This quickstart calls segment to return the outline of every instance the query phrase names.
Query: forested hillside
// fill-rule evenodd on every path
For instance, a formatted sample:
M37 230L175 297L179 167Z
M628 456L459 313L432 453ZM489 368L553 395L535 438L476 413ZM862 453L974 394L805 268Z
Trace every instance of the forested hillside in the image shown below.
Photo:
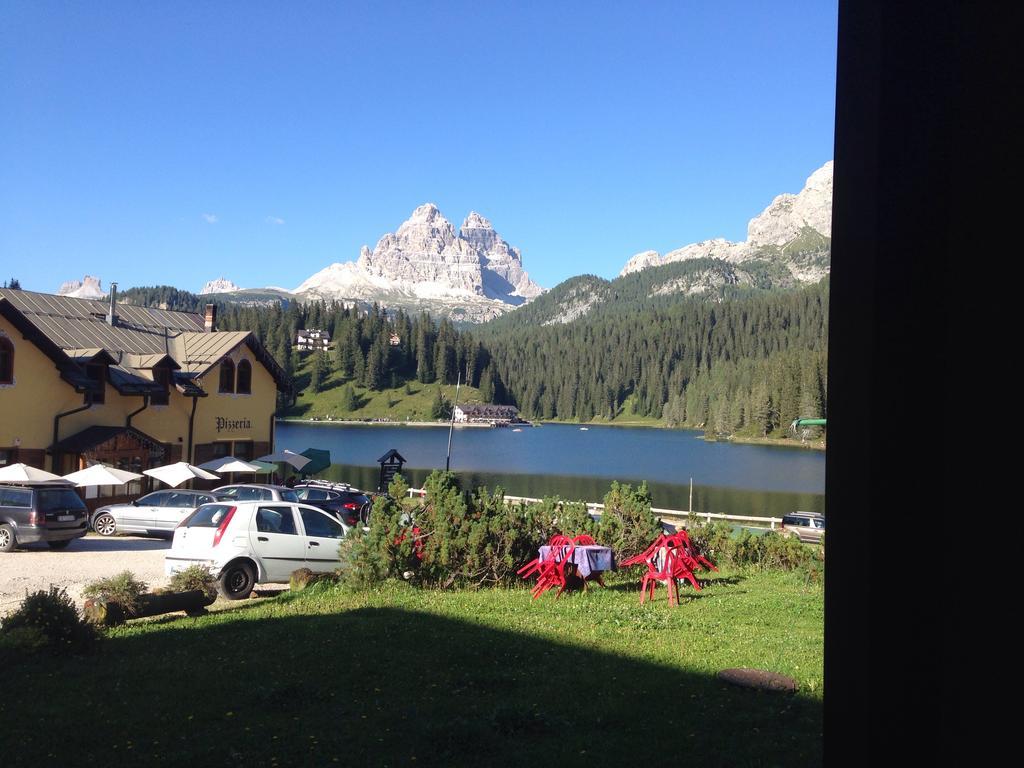
M318 327L331 333L332 345L327 353L314 353L297 385L307 391L349 385L367 390L399 389L407 382L454 384L461 371L463 382L479 389L482 400L516 404L526 418L573 420L659 420L670 426L692 426L712 433L757 436L780 435L796 417L826 416L828 281L811 287L765 290L773 276L744 264L743 270L717 260L704 259L650 269L609 282L593 276L574 277L523 308L470 331L457 329L447 319L438 323L426 314L389 313L376 306L367 312L337 304L290 302L286 307L218 304L220 330L252 329L291 376L300 368L293 345L297 329ZM200 312L204 298L166 288L135 289L135 297Z
M800 416L824 416L826 400L828 286L826 281L810 288L759 292L733 298L676 297L631 311L622 311L624 302L636 305L636 297L616 298L613 290L582 318L567 323L482 329L481 336L511 397L529 418L590 420L596 417L613 418L628 415L662 418L670 425L687 425L725 434L767 435ZM510 324L516 313L498 322Z

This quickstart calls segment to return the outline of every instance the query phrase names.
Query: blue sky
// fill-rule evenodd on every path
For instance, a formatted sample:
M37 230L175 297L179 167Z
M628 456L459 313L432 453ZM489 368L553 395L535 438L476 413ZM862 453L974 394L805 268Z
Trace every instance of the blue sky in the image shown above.
M331 262L352 260L426 201L434 202L457 227L471 209L489 217L503 238L522 250L525 269L546 288L581 272L613 277L634 252L667 250L710 237L744 240L747 222L781 192L798 192L807 176L833 155L837 3L685 2L302 2L5 2L0 33L0 281L16 276L27 290L56 291L62 281L91 273L121 286L165 284L193 290L221 274L243 286L295 286Z

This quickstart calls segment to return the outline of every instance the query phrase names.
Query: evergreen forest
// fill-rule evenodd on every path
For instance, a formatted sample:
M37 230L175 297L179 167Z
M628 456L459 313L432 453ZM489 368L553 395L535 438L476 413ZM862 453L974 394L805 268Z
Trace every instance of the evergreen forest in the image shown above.
M651 422L702 429L714 436L786 437L789 424L798 417L825 417L827 408L827 351L828 279L809 287L766 290L757 286L731 286L698 295L663 295L652 289L655 269L609 282L588 275L571 279L525 307L484 325L459 327L427 315L325 302L256 304L218 303L218 329L252 330L302 390L317 392L333 386L360 387L366 390L409 389L408 382L454 384L461 374L462 383L478 388L481 401L516 405L524 418L536 420ZM133 288L125 292L133 302L201 312L205 298L167 287ZM325 329L332 337L326 352L297 352L294 345L297 329ZM597 297L586 313L570 322L554 321L556 309L579 295ZM821 430L812 429L801 437L817 439ZM702 266L689 264L687 275Z

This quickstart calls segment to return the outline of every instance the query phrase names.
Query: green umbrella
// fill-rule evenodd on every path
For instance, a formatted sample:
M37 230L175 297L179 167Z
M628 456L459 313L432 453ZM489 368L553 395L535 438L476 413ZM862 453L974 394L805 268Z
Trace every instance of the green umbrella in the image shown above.
M301 470L302 475L313 475L325 470L331 465L330 454L330 450L310 448L301 452L301 455L311 459Z

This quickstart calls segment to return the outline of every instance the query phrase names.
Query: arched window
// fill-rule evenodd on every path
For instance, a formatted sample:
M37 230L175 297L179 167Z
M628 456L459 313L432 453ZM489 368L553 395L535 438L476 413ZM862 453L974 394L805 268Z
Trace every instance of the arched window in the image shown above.
M236 391L241 394L251 394L252 369L251 364L248 360L241 360L237 367L237 384Z
M220 370L220 375L219 392L224 393L233 393L235 390L235 366L232 360L226 359L221 363Z
M13 384L14 380L13 370L14 364L14 348L12 343L8 338L0 336L0 384Z

